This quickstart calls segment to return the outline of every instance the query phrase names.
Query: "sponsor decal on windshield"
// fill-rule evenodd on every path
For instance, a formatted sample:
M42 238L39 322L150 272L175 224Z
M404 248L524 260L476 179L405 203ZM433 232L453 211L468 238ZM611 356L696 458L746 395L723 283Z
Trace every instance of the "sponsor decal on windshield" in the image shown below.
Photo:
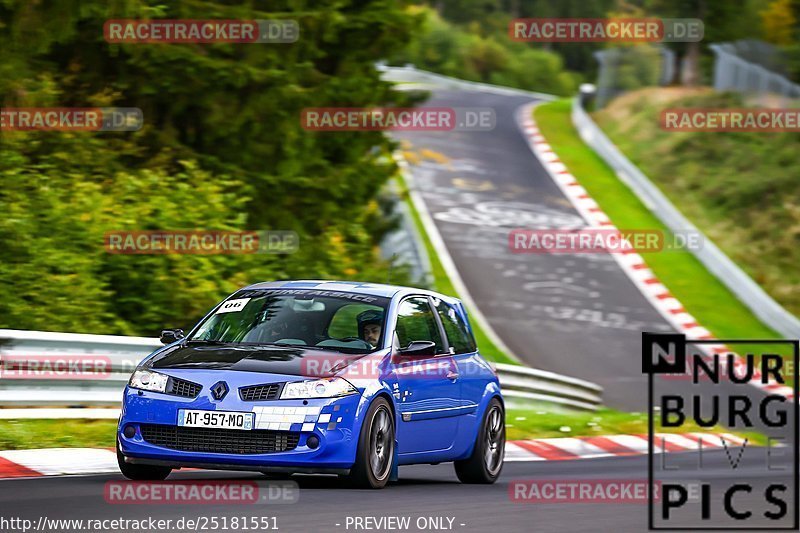
M216 312L216 314L235 312L241 311L247 304L252 298L242 298L240 299L230 300L222 304Z

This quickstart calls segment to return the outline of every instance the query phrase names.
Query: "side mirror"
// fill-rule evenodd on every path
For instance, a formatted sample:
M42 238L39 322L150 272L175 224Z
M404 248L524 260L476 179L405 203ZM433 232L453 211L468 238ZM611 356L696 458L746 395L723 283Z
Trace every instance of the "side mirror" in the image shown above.
M163 344L167 345L172 343L184 337L184 333L182 329L164 329L161 333L160 340Z
M412 341L409 345L404 348L399 349L397 353L403 357L424 356L431 356L436 354L436 346L434 342L430 341Z

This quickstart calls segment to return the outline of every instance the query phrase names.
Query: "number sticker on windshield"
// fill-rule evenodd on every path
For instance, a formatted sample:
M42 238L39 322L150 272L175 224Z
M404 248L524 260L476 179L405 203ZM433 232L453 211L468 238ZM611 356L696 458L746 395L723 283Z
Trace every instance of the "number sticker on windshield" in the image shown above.
M244 308L251 298L244 298L240 299L230 300L222 304L215 314L227 313L232 312L237 312Z

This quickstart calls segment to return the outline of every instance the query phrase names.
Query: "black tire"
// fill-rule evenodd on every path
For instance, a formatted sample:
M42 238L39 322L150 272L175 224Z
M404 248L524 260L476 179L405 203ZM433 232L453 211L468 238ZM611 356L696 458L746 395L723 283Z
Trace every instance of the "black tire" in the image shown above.
M475 484L491 484L495 482L502 471L505 442L505 423L504 410L500 401L494 397L489 403L482 419L471 456L465 460L455 461L454 466L458 478L462 483Z
M156 481L166 479L173 469L167 467L144 465L139 465L126 463L119 447L119 443L117 441L116 448L117 459L120 471L126 478L139 481L152 480Z
M394 421L390 404L386 399L379 397L372 402L366 413L359 437L357 449L356 460L347 479L351 485L357 488L380 489L386 485L391 475L394 456L395 436Z

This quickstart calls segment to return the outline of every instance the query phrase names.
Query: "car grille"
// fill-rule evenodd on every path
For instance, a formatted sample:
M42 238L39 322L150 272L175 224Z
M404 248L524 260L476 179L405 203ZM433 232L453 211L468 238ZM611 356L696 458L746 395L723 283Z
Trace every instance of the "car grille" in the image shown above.
M170 377L167 384L165 392L169 394L183 397L192 398L196 397L202 389L201 385L185 380L178 378Z
M240 396L243 401L260 401L277 399L281 388L281 384L276 383L274 384L268 384L244 387L239 389L240 391Z
M212 428L200 428L153 424L141 424L140 429L145 441L158 446L183 451L241 454L260 454L293 450L298 445L300 433L296 432L275 431L267 430L236 430Z

